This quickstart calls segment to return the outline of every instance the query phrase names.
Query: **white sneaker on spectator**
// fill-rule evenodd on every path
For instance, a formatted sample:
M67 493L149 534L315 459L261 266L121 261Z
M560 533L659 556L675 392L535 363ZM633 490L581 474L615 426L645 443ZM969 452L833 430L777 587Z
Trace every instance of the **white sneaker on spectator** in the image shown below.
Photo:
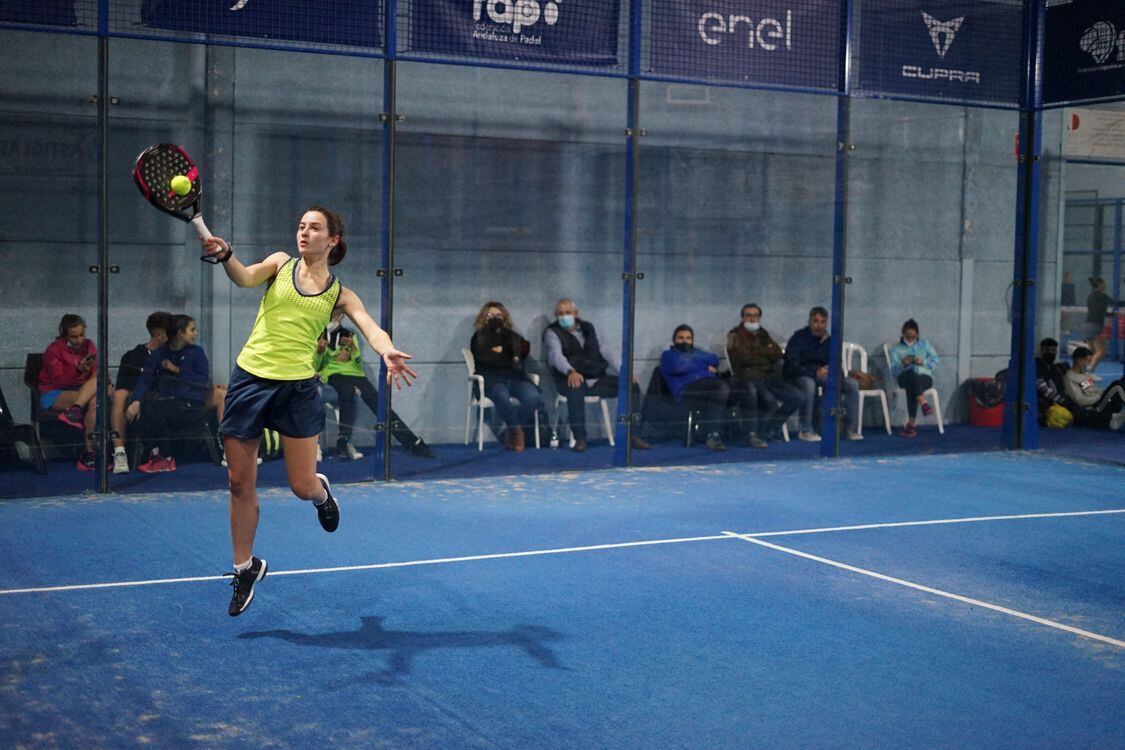
M127 456L124 452L115 452L114 454L113 471L114 474L122 474L130 472Z
M864 436L860 433L856 431L849 429L845 438L850 441L859 441L864 439Z
M818 434L811 430L801 430L798 435L799 440L807 442L820 442L821 438Z
M1116 431L1125 428L1125 410L1121 410L1114 414L1111 418L1108 429Z

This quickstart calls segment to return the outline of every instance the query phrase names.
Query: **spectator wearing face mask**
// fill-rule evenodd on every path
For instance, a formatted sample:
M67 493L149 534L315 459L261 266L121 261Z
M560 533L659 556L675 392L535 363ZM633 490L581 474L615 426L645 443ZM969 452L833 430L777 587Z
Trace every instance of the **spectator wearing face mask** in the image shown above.
M1075 420L1078 424L1086 426L1115 428L1121 426L1121 422L1114 417L1125 408L1125 378L1118 380L1105 389L1099 389L1089 371L1089 366L1094 354L1088 347L1079 346L1072 355L1072 367L1066 371L1064 383L1066 394L1075 405Z
M509 312L500 301L488 301L481 308L475 320L475 330L469 346L473 355L476 373L484 378L484 395L492 400L501 419L506 424L506 449L516 451L524 451L526 442L525 431L531 428L534 415L541 405L540 389L525 375L524 361L530 352L530 343L514 330ZM512 397L518 401L518 407L511 402Z
M602 353L595 328L592 323L579 318L577 308L573 300L564 297L555 305L556 320L545 329L543 337L548 363L560 394L566 397L569 424L575 441L573 451L585 451L587 447L584 398L589 395L612 399L618 395L619 377L609 373L610 363ZM638 412L641 401L640 391L635 377L631 386L633 391L632 398ZM647 449L651 446L637 435L632 438L632 448Z
M781 429L783 422L803 404L803 395L798 389L783 380L777 366L784 356L781 347L761 324L762 311L760 306L750 302L741 308L741 324L728 331L726 345L733 378L746 384L751 402L756 408L751 415L751 431L744 442L751 447L766 447L765 439L781 439Z
M726 450L721 438L723 412L730 396L730 390L727 381L717 378L719 359L716 355L694 347L694 330L689 326L683 323L674 330L672 347L663 352L660 358L660 372L673 396L677 401L702 412L701 425L706 436L706 448L718 451Z

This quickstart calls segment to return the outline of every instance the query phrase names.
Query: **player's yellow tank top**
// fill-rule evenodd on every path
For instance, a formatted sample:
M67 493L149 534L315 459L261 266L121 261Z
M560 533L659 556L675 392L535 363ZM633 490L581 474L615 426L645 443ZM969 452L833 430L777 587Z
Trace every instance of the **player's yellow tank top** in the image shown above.
M335 276L331 276L325 289L313 294L306 294L297 287L297 258L292 258L283 265L264 293L250 336L237 359L238 366L252 375L271 380L301 380L312 377L315 372L313 364L318 336L328 323L341 291L341 284Z

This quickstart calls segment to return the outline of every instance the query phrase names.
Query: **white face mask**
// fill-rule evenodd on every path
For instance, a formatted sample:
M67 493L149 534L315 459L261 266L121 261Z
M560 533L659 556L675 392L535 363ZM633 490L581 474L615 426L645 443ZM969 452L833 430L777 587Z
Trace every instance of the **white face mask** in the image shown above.
M747 330L751 332L757 332L761 327L759 322L744 322L743 327Z
M560 326L564 329L569 329L573 327L575 322L575 316L567 314L558 316L557 320Z

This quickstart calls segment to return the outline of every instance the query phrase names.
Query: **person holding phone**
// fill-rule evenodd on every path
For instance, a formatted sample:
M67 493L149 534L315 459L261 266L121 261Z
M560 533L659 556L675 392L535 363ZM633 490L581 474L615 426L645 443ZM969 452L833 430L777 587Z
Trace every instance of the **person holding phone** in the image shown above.
M86 322L78 314L64 314L60 320L57 337L44 351L38 386L41 407L57 414L59 420L70 426L83 431L84 441L84 453L77 463L78 471L93 471L96 467L92 436L96 420L97 350L94 342L86 337Z
M909 319L902 325L900 342L892 347L889 352L891 362L892 374L907 395L908 420L901 434L904 438L917 436L915 425L916 413L920 406L924 415L931 415L934 409L925 401L924 392L933 386L933 372L940 359L928 341L919 338L919 327L915 319Z

